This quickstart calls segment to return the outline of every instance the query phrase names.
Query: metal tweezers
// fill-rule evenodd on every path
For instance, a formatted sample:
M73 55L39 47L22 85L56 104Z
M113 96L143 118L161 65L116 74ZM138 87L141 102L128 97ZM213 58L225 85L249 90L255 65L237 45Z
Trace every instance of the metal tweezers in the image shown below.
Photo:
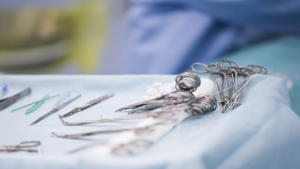
M24 90L23 91L12 96L4 99L0 100L0 110L2 110L6 108L17 101L18 100L23 97L30 94L31 93L31 89L29 88L28 88Z

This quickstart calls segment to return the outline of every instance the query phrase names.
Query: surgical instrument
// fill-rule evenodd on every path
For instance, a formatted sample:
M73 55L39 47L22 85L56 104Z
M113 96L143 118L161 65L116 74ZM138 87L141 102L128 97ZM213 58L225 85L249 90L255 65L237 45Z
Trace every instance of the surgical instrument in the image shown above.
M55 130L51 130L50 132L54 135L58 137L67 138L77 138L86 136L90 136L94 135L103 134L119 132L126 131L133 131L140 134L143 131L147 130L148 131L152 129L150 128L156 125L159 125L168 122L174 122L177 120L175 119L171 119L168 121L163 121L148 125L135 127L127 127L119 128L104 130L90 132L75 134L66 134L60 133Z
M134 131L146 129L150 126L144 126L142 127L130 127L120 128L104 130L90 132L75 134L66 134L60 133L54 130L51 131L52 134L58 137L67 138L77 138L86 136L90 136L100 134L112 133L126 131Z
M59 94L57 95L43 99L29 104L13 110L10 112L14 112L15 111L29 106L32 105L39 103L39 102L54 98L59 96Z
M175 78L176 82L176 89L175 91L150 100L138 103L123 107L115 111L120 111L128 109L133 109L128 113L131 114L140 111L151 110L155 109L172 105L178 105L176 104L186 103L195 98L195 97L192 92L196 91L199 86L200 86L201 82L199 77L195 74L188 72L186 72L179 75Z
M115 121L120 120L126 120L130 119L145 118L152 117L154 118L163 116L166 112L154 111L147 111L149 112L134 114L126 115L118 117L112 118L103 119L87 121L79 122L68 122L64 121L62 117L59 114L60 121L65 125L71 126L76 125L81 125L88 124L99 123ZM207 110L203 109L205 110L203 111L209 111ZM186 104L189 105L189 103ZM199 99L198 97L197 99Z
M41 145L41 142L39 141L32 140L30 141L24 141L17 145L0 146L0 151L13 152L21 151L32 152L37 152L37 150L36 149L28 148L29 147L35 147Z
M113 119L104 119L101 122L105 122L105 120L109 121L118 120L137 118L139 114L141 117L145 117L149 116L155 119L161 120L157 123L146 126L135 127L131 127L112 129L97 131L85 133L75 134L63 134L52 130L51 133L59 137L70 138L75 138L100 134L111 133L125 131L130 131L141 132L149 129L151 126L156 125L162 124L170 122L172 123L176 121L177 121L177 119L176 115L180 115L177 113L182 111L183 110L190 114L202 114L207 112L214 111L217 107L217 101L214 96L213 96L209 94L204 94L196 98L185 104L181 104L176 106L163 107L163 108L156 109L149 113L149 112L145 113L137 114L134 116L132 115L122 116L118 118ZM64 122L62 118L59 119L65 124L68 125L79 125L100 122L100 121L83 122L75 123L70 123Z
M35 124L46 118L51 115L58 111L72 102L82 96L80 94L71 99L65 102L56 108L55 108L46 114L42 116L35 121L31 124L30 125L30 126Z
M28 88L24 90L19 93L16 94L7 98L0 100L0 110L2 110L6 108L17 101L18 100L23 97L30 94L31 92L31 90L32 89Z
M221 72L215 71L211 71L213 70L209 69L208 65L207 65L203 63L195 62L197 63L192 64L191 67L193 71L200 73L207 73L211 74L213 80L215 84L215 86L217 90L219 100L219 104L223 113L226 111L226 107L225 109L226 103L226 99L224 95L223 88L223 87L221 87L221 90L216 80L215 75L216 74L221 76L221 78L223 74L223 76L225 75ZM196 65L203 66L207 69L203 71L198 70L195 68L193 67ZM223 85L223 79L222 77L221 86L224 86ZM226 75L225 77L227 78Z
M76 108L69 112L63 115L62 118L65 118L74 114L80 111L84 111L83 110L97 104L98 103L99 103L115 95L113 94L115 93L109 93L109 94L102 96L87 103L81 106Z
M232 61L224 60L219 60L215 63L212 63L208 65L206 65L202 63L195 63L191 66L193 70L194 71L200 73L210 73L215 83L215 85L218 91L219 101L220 106L223 112L227 111L226 110L226 104L230 109L232 108L236 105L240 105L241 103L241 97L246 85L248 83L251 74L266 74L268 70L264 67L259 65L248 65L248 67L237 66L237 64ZM221 81L221 90L216 80L215 79L214 74L216 74L223 75ZM198 65L206 67L206 70L202 71L198 70L193 67L196 65ZM239 74L243 76L243 80L240 89L239 88L238 78ZM226 74L227 75L231 75L231 86L229 87ZM223 84L225 80L227 95L228 96L224 96ZM213 71L209 69L213 66L214 66L220 71ZM234 99L233 95L236 95L234 103L233 100ZM233 94L233 87L235 90L235 94Z
M231 85L229 88L228 84L227 79L226 77L227 89L226 87L227 95L226 99L227 97L228 106L229 108L234 106L233 103L233 88L235 88L236 93L238 90L238 85L237 87L238 82L237 77L237 72L234 68L237 66L236 65L234 62L225 60L220 60L216 62L215 65L220 71L226 74L231 75ZM224 62L225 63L227 63L233 68L227 67L223 67ZM218 62L221 62L221 64L218 64Z
M113 118L103 119L87 121L79 122L67 122L63 120L62 116L59 115L60 121L65 125L70 125L68 126L77 125L89 124L98 123L107 122L119 120L124 120L131 119L142 118L151 117L153 116L148 113L140 113L138 114L125 115L123 116Z

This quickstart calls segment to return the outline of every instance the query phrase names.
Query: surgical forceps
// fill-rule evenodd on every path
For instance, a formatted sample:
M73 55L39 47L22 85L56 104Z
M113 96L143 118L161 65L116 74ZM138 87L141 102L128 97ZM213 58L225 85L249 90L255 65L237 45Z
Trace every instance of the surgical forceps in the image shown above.
M147 101L137 103L127 106L121 108L115 111L120 111L128 109L133 109L127 114L131 114L135 112L142 111L152 110L155 109L172 105L177 105L183 103L185 103L195 98L195 97L192 92L196 91L196 89L200 86L201 82L200 78L195 74L190 72L186 72L179 75L175 78L176 84L176 89L175 91L158 97Z
M67 122L63 120L61 116L59 116L60 119L63 124L71 126L74 125L80 125L98 123L109 122L119 120L123 120L141 118L146 118L150 117L155 118L160 118L172 115L172 111L174 111L180 109L180 107L184 107L184 111L189 113L192 114L202 114L210 111L214 111L217 107L217 100L212 95L206 94L205 95L201 95L193 99L186 103L184 102L180 104L174 105L169 103L169 107L164 107L153 110L148 111L144 113L134 114L127 115L113 118L104 119L87 121L79 122Z
M245 88L246 83L249 81L251 74L265 74L267 73L267 69L264 66L251 64L246 67L242 66L238 66L231 67L237 70L238 75L243 75L243 79L241 87L239 91L238 93L237 91L236 103L240 105L242 104L241 100L242 94ZM258 71L254 71L255 68L259 68L259 70ZM264 72L261 71L265 70L264 71Z
M267 68L261 65L251 64L247 66L249 69L250 67L250 69L252 72L252 74L267 74ZM260 71L258 72L257 72L253 70L255 68L260 68ZM264 71L263 73L262 71L263 69Z
M246 78L247 77L249 77L249 74L251 71L249 68L241 66L237 67L238 66L229 66L229 68L232 68L236 70L238 76L239 75L243 75L243 79L241 83L242 83L241 86L241 87L236 93L236 97L235 104L241 105L242 104L241 101L242 93L245 87L246 83L245 84ZM238 83L237 86L238 88Z
M56 131L52 130L51 133L56 136L58 137L67 138L77 138L87 136L97 135L100 134L113 133L125 131L133 131L137 134L140 134L146 131L151 131L152 127L158 125L162 124L166 124L168 122L176 122L176 119L169 119L171 120L167 121L166 120L152 124L144 126L136 127L127 127L119 128L104 130L90 132L75 134L66 134L60 133Z
M115 93L110 93L108 94L93 100L79 107L78 107L67 113L60 117L65 118L74 114L80 111L84 111L83 110L88 108L101 102L115 95L113 94Z
M19 93L16 94L7 98L0 100L0 110L2 110L6 108L17 101L18 100L23 97L30 94L31 92L31 90L32 89L28 88L24 90Z
M188 113L193 114L202 114L210 111L214 111L217 107L217 101L214 96L213 96L209 94L204 94L206 95L201 95L187 103L185 103L178 105L166 107L161 108L153 110L150 114L155 119L155 123L146 125L144 126L138 126L112 129L96 131L84 133L74 134L65 134L59 133L55 131L51 131L53 135L55 135L59 137L68 138L75 138L100 134L119 132L126 131L132 131L137 135L141 135L145 134L146 135L155 130L154 126L160 125L173 124L175 125L178 121L178 117L179 117L183 110ZM131 116L133 115L129 115L127 117ZM83 123L86 124L88 123Z
M0 147L0 151L13 152L21 151L32 152L37 152L37 150L36 149L28 148L29 147L35 147L41 145L41 142L39 141L32 140L30 141L24 141L17 145L1 146Z
M125 120L130 119L143 118L155 116L148 113L140 113L138 114L134 114L126 115L118 117L105 119L94 120L79 122L67 122L63 120L62 116L59 115L60 121L65 125L71 126L78 125L90 124L97 123L109 122L119 120Z
M231 75L231 85L232 86L228 87L228 83L226 79L227 84L228 102L228 107L233 107L233 87L235 90L237 95L238 89L238 82L237 77L238 75L236 70L235 69L236 65L237 66L233 61L224 60L220 60L216 62L215 65L220 71L225 73L226 74ZM228 63L230 65L226 67L223 66L224 63ZM218 64L218 62L221 62L221 64Z
M209 69L208 65L201 63L197 62L193 64L192 63L191 67L193 70L194 71L200 73L210 73L217 89L218 93L219 100L219 104L221 108L223 113L226 111L225 105L226 107L226 101L223 91L223 78L222 77L221 85L222 86L221 90L218 84L214 75L216 74L221 76L221 78L223 74L224 77L224 73L222 72L217 71L213 71L210 69ZM200 71L194 68L195 64L196 65L204 66L207 69L203 71Z

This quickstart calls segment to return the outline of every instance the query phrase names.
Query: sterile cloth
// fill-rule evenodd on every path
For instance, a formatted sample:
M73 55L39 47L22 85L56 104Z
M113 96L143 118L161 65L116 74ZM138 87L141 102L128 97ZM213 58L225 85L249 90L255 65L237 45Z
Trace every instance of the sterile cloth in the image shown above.
M122 157L111 156L107 157L100 157L95 155L94 146L72 154L65 153L88 144L100 142L105 142L119 133L86 137L79 139L65 139L52 136L49 131L54 128L63 133L76 133L99 130L124 126L132 126L144 119L127 120L82 126L65 126L58 120L58 114L64 114L73 109L109 92L114 92L115 96L104 101L92 107L65 119L69 122L91 120L124 115L128 112L114 112L117 108L141 101L147 86L157 81L164 83L174 81L175 76L167 75L80 76L59 76L45 75L39 76L1 75L1 83L8 83L8 92L2 99L28 87L32 87L32 94L23 98L14 104L0 112L0 145L14 145L26 140L39 140L43 143L38 148L40 153L0 153L0 169L19 168L25 169L42 168L48 169L81 168L138 168L226 168L230 169L239 168L300 168L300 121L298 116L291 110L289 96L283 79L270 76L253 75L245 91L242 100L242 105L225 114L220 113L220 108L204 115L193 115L171 131L143 153L134 156ZM32 122L49 111L58 99L47 100L37 111L25 116L26 109L10 112L11 110L41 99L47 92L52 96L64 90L70 90L74 95L79 92L83 96L59 111L33 126L29 126Z

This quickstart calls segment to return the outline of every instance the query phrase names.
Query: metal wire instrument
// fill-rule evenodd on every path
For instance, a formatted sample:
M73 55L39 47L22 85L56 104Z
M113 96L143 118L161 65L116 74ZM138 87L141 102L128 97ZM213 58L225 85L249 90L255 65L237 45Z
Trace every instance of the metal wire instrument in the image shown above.
M46 118L51 115L58 111L72 102L82 96L81 95L80 93L79 95L78 95L71 99L65 102L56 108L55 108L46 114L39 118L31 124L30 125L30 126L35 124Z
M0 100L0 110L2 110L6 108L14 103L21 98L25 96L30 94L31 93L31 89L29 88L28 88L24 90L19 93L16 94L7 98Z
M13 152L21 151L30 152L39 152L35 149L29 148L30 147L35 147L41 145L41 142L39 141L32 140L30 141L24 141L17 145L0 146L0 151Z
M60 117L65 118L74 114L80 111L84 111L83 110L88 108L101 102L115 95L113 94L115 93L109 93L109 94L102 96L87 103L79 107L78 107L67 113Z

